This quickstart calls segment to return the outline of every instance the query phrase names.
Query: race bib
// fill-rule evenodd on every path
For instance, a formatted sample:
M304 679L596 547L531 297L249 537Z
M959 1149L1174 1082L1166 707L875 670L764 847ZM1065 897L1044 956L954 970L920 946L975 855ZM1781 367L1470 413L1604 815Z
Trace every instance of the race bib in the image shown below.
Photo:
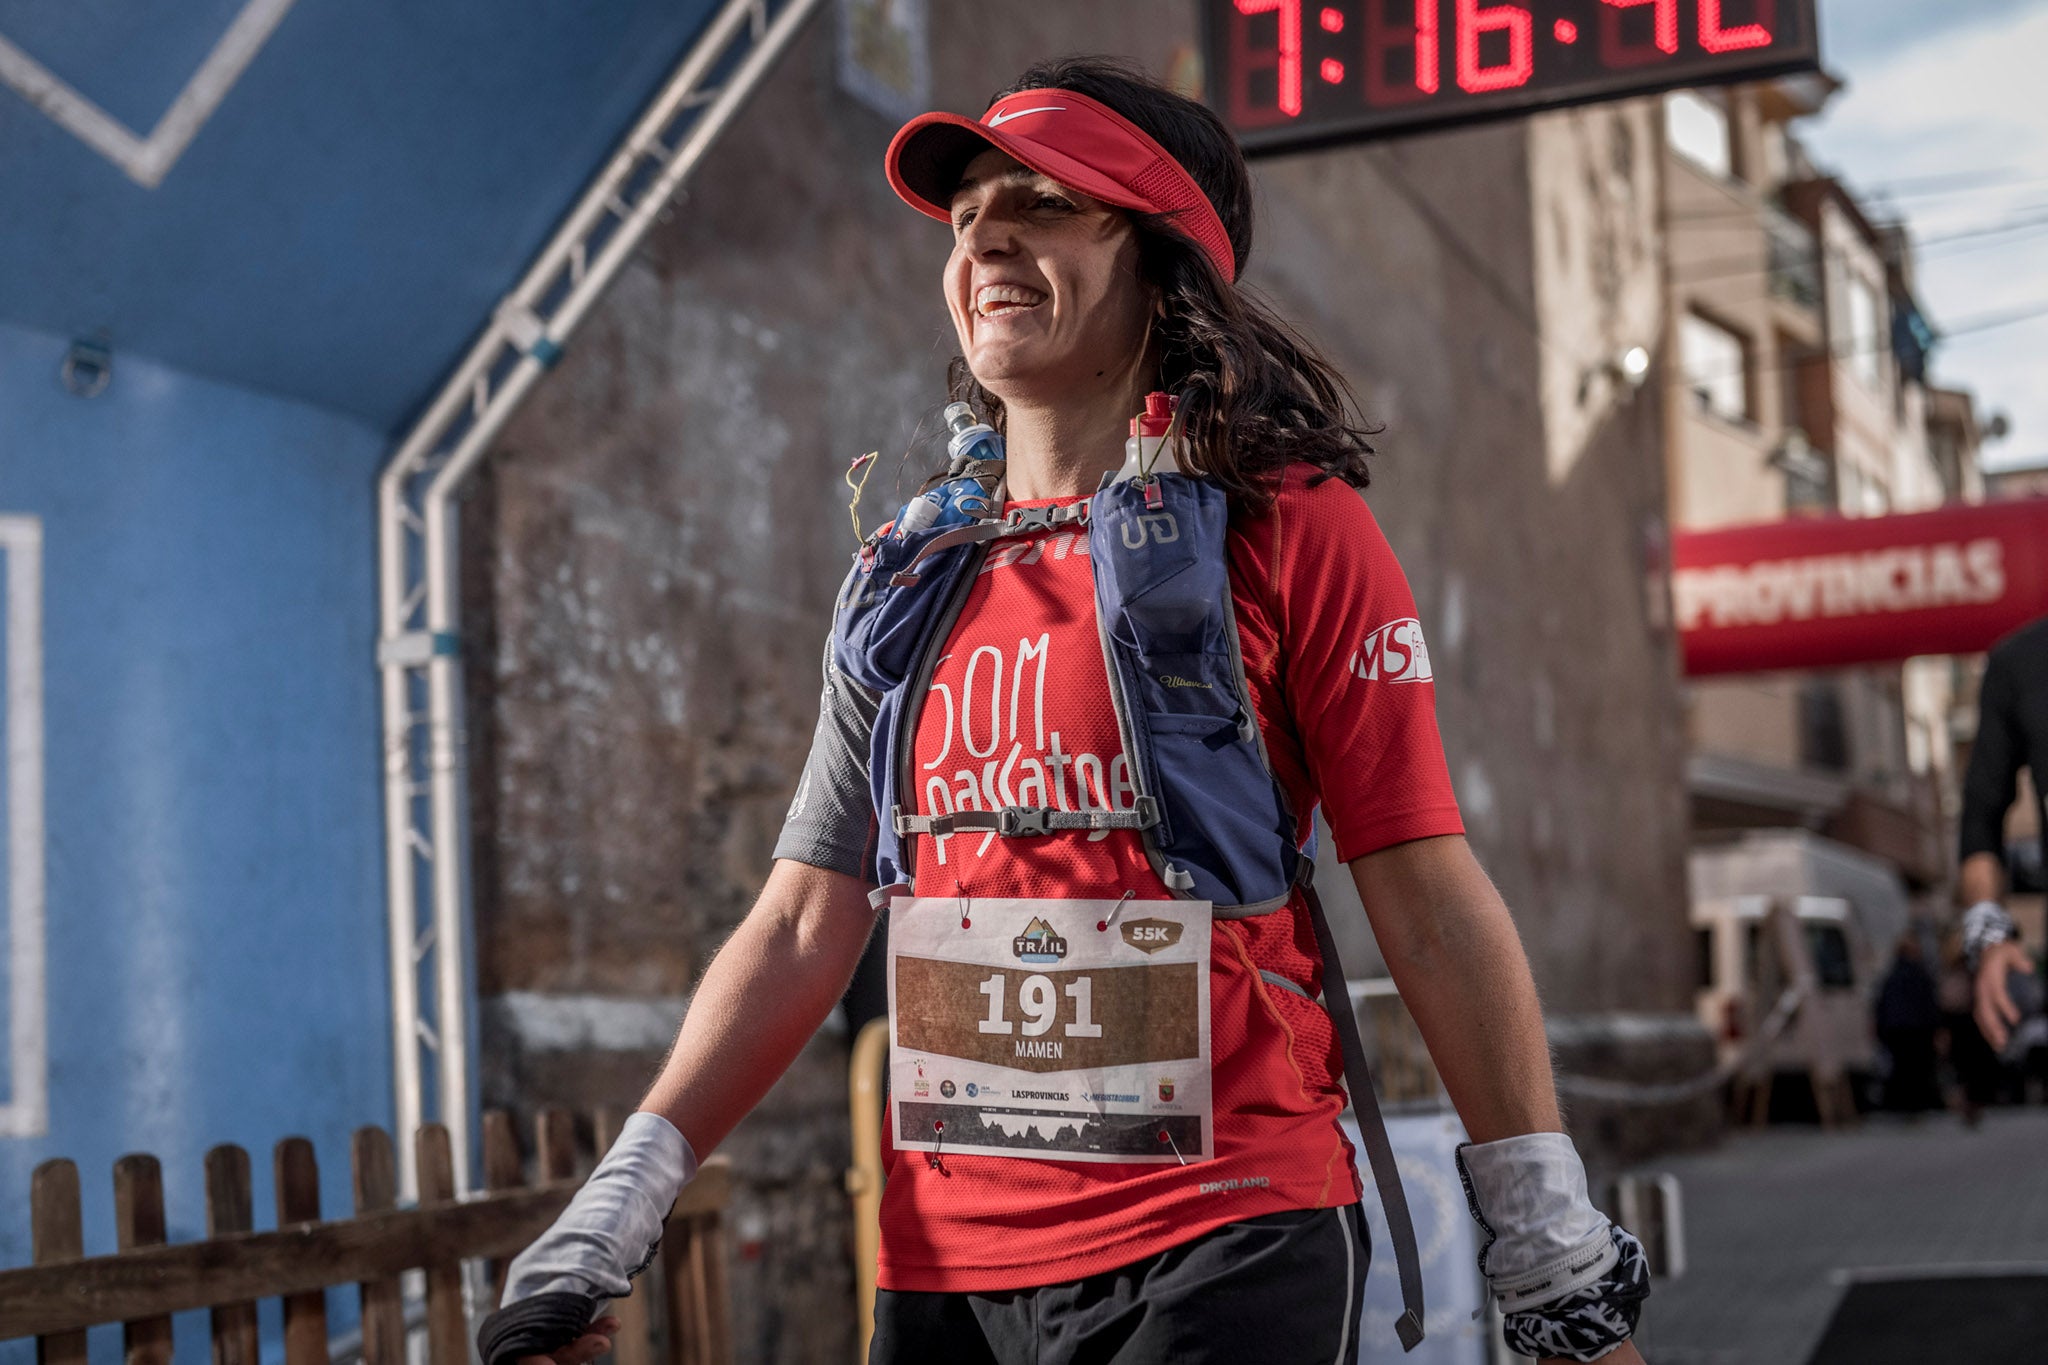
M1211 908L1208 902L897 897L891 902L889 973L892 1096L897 1149L937 1154L966 1153L1071 1161L1194 1162L1213 1156L1209 1011Z

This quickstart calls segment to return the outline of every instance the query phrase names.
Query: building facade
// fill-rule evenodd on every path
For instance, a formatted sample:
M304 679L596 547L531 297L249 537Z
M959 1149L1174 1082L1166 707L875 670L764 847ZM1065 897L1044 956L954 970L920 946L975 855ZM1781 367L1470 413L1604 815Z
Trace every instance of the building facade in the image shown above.
M1874 225L1850 190L1812 165L1793 131L1795 120L1818 111L1834 86L1826 77L1806 76L1721 90L1679 92L1665 99L1670 324L1676 337L1669 447L1673 524L1690 530L1808 515L1875 516L1982 497L1975 455L1980 436L1968 393L1929 388L1925 363L1933 338L1914 298L1912 248L1899 229ZM1891 864L1933 910L1951 877L1957 763L1953 727L1966 677L1945 657L1895 666L1703 680L1688 686L1689 788L1694 832L1705 837L1753 828L1801 827L1842 841Z

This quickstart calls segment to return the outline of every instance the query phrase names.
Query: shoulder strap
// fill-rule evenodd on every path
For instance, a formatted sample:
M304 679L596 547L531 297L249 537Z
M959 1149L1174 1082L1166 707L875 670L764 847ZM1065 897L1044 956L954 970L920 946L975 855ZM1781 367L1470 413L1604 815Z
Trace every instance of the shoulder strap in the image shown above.
M1422 1277L1412 1220L1352 1009L1347 982L1328 921L1312 883L1305 878L1300 885L1311 915L1323 967L1323 999L1340 1042L1347 1086L1393 1244L1404 1310L1396 1322L1396 1331L1405 1351L1411 1351L1423 1340L1425 1321Z

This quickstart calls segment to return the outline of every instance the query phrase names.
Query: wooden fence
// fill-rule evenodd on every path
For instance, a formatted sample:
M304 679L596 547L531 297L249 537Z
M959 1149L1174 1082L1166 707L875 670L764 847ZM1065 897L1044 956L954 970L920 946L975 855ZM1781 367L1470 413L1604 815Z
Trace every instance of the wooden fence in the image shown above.
M482 1259L497 1301L507 1261L549 1225L578 1187L574 1120L565 1110L540 1114L530 1186L513 1124L504 1112L486 1113L483 1134L485 1192L457 1199L447 1129L434 1123L416 1133L420 1196L416 1207L398 1208L394 1143L381 1128L360 1128L351 1141L354 1217L322 1221L316 1155L306 1138L287 1138L274 1148L277 1230L253 1230L250 1156L236 1145L217 1146L205 1156L207 1238L167 1245L161 1167L154 1155L123 1156L113 1167L118 1252L84 1257L78 1170L70 1160L47 1160L32 1175L31 1206L33 1266L0 1271L0 1340L36 1336L39 1365L86 1365L86 1327L123 1323L125 1365L170 1365L173 1312L210 1308L213 1365L259 1365L256 1299L283 1298L285 1365L329 1365L326 1288L354 1286L360 1297L363 1365L405 1365L406 1328L399 1275L424 1270L427 1359L434 1365L464 1365L474 1357L463 1306L463 1263ZM660 1255L612 1311L622 1322L612 1358L619 1365L730 1365L731 1346L721 1224L730 1186L726 1164L713 1158L685 1190L667 1221ZM593 1127L600 1152L616 1137L618 1117L601 1111Z

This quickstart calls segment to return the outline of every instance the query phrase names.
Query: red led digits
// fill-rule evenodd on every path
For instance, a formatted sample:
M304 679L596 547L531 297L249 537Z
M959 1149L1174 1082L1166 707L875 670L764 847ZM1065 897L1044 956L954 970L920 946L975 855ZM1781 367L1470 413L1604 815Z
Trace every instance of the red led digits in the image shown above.
M1702 46L1710 53L1723 53L1768 46L1774 41L1771 29L1775 18L1775 0L1755 0L1756 22L1724 28L1722 12L1722 0L1700 0L1699 19L1699 36Z
M1678 0L1603 0L1601 19L1601 48L1603 61L1610 67L1639 66L1679 51L1679 23ZM1624 11L1639 9L1645 5L1654 5L1653 40L1650 45L1627 41L1623 33Z
M1759 73L1818 69L1815 0L1200 0L1216 108L1254 154L1419 128L1471 122L1694 85L1757 78Z
M1512 4L1481 5L1478 0L1457 0L1457 74L1460 87L1471 94L1515 88L1527 83L1534 71L1533 19L1528 9ZM1505 32L1508 39L1508 59L1503 65L1485 66L1481 64L1481 38L1493 32Z
M1281 112L1290 118L1300 116L1303 108L1303 41L1301 0L1234 0L1237 13L1246 19L1277 11L1278 21L1277 45L1272 61L1276 71L1278 86L1277 104Z
M1390 21L1386 13L1390 0L1367 0L1365 15L1365 92L1368 103L1381 107L1409 103L1437 93L1440 85L1440 0L1412 0L1412 16L1405 22ZM1405 82L1389 78L1389 56L1406 48L1413 53L1413 76Z

